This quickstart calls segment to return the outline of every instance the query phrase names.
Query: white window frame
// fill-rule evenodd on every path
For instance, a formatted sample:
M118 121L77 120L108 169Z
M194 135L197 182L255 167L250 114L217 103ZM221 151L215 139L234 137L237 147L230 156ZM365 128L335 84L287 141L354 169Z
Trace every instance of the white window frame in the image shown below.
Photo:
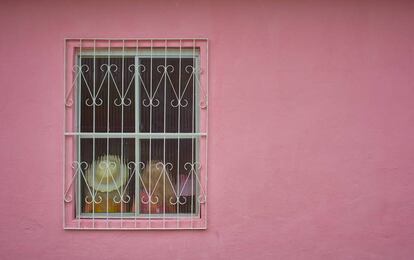
M140 140L150 140L183 139L192 139L196 140L194 149L196 155L195 161L199 161L199 150L198 139L200 136L199 131L200 107L195 105L195 126L194 133L149 133L140 131L140 120L139 101L141 97L140 89L140 80L135 79L134 94L135 92L135 132L105 133L100 132L86 133L86 137L81 131L81 111L80 106L81 94L81 88L77 87L77 93L76 106L77 110L76 114L77 124L77 130L80 134L77 138L77 158L81 158L80 151L81 143L81 139L112 138L120 138L122 143L124 138L135 139L135 162L141 162L140 157ZM139 50L138 54L133 50L108 52L103 50L97 52L87 51L83 51L81 55L77 54L77 65L80 66L82 58L134 58L135 67L138 69L139 59L144 58L163 58L170 59L193 58L195 62L195 66L196 72L199 68L199 53L197 49L194 55L192 50L176 50L168 50L167 56L161 49L151 50L147 48ZM146 214L140 213L140 203L135 203L135 209L134 213L81 213L81 189L82 177L77 175L76 206L76 215L80 218L139 218L143 219L152 218L181 218L191 216L195 217L199 215L199 201L196 199L196 213L182 213L154 214L156 213ZM195 79L194 94L195 102L197 105L200 101L199 96L199 81ZM140 195L138 174L135 174L135 192ZM198 184L196 186L195 196L199 196ZM81 77L78 81L78 86L81 84Z

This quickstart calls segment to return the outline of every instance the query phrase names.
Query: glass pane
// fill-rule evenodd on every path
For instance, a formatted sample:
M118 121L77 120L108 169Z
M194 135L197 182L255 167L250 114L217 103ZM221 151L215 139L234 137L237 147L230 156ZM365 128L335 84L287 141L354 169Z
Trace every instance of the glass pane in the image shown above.
M141 174L142 181L139 188L140 192L140 213L146 214L169 213L196 213L196 204L197 184L196 179L190 169L190 165L196 161L196 139L147 139L140 141L140 161L144 163L144 169ZM179 195L179 203L177 203L177 195ZM151 200L147 199L151 196Z
M85 162L83 172L78 184L79 195L78 210L82 213L127 213L148 214L182 214L199 213L199 188L196 172L190 168L197 162L197 139L142 139L136 138L79 138L80 162ZM79 79L80 87L77 108L81 132L135 132L135 117L139 118L140 131L148 133L187 133L196 132L196 89L193 70L194 58L188 58L162 58L139 58L139 75L134 76L134 57L110 57L98 57L94 58L82 57L83 77ZM139 84L138 92L139 98L135 105L135 79ZM135 145L136 141L139 145L136 156ZM135 188L138 192L135 196Z
M80 183L81 189L80 203L82 213L108 213L133 212L133 201L135 189L135 177L129 163L135 160L135 139L103 139L81 139L80 158L82 162L86 162L84 170L84 177L81 177Z
M195 89L195 81L192 72L193 58L169 58L166 60L163 58L139 58L141 79L139 83L140 87L140 101L139 105L140 109L140 128L141 132L164 132L164 127L166 132L172 133L181 132L195 132L193 121L194 113L194 106L197 97L193 94ZM166 64L168 69L164 70Z
M79 109L80 109L80 132L93 132L94 122L95 124L95 132L135 132L135 89L134 68L129 66L134 65L134 58L128 57L124 59L124 65L122 68L122 58L117 58L111 57L109 61L108 58L95 58L95 66L93 58L82 57L81 61L84 77L80 79L81 85ZM95 78L95 86L94 83L94 76Z

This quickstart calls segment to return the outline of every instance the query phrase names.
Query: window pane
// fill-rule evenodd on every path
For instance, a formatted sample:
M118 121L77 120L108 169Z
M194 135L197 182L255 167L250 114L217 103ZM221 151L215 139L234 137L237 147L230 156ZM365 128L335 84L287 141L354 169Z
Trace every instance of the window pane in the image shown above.
M96 139L81 139L81 161L86 162L88 166L83 169L85 174L81 179L81 195L80 199L81 207L83 213L107 213L133 212L133 201L135 189L135 178L133 175L133 169L130 169L129 162L134 162L135 158L135 139L110 139L98 138Z
M196 132L193 127L194 105L196 102L196 96L194 95L195 83L194 77L192 73L193 58L169 58L166 60L163 58L148 58L140 58L140 74L142 78L139 83L140 87L140 128L141 132L164 132L164 118L165 120L165 132ZM166 63L167 67L167 74L164 69Z
M180 214L199 213L199 190L195 173L189 169L197 160L197 139L143 139L137 138L80 138L80 160L88 165L83 169L84 175L79 181L80 191L79 209L81 213L134 213L138 208L137 214ZM94 58L82 57L83 77L79 79L81 88L79 92L78 113L81 132L135 132L135 118L139 116L140 131L146 133L186 133L197 132L195 104L198 104L193 69L195 59L191 58L139 58L138 74L134 76L135 70L135 57L110 57L98 57ZM135 103L135 81L138 81L139 102ZM135 142L139 143L138 155L135 154ZM135 197L135 189L139 190ZM136 178L141 178L138 184Z
M122 68L122 58L111 57L108 64L108 58L95 58L95 66L93 58L82 57L81 62L85 77L80 79L81 85L79 109L80 109L80 128L81 132L93 132L93 125L95 121L95 132L107 132L109 127L109 132L135 132L135 98L134 100L135 92L134 68L129 66L134 65L134 58L128 57L124 59L124 65ZM95 78L95 88L94 85L94 76ZM109 85L109 94L108 91L108 83ZM122 82L123 84L123 92L122 89Z
M140 161L144 163L145 167L141 175L143 181L140 185L140 196L141 200L140 207L140 213L163 213L165 208L165 213L196 213L196 201L197 187L196 179L191 173L189 165L196 161L196 139L158 139L147 140L140 140ZM149 206L148 199L148 194L152 194L152 202L156 202ZM179 203L177 203L176 193L180 195Z

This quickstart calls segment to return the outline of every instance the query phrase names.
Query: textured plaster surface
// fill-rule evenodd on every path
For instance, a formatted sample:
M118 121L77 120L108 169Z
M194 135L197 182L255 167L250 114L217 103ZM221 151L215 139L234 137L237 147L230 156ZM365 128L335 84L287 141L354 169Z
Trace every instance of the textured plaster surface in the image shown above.
M1 200L0 259L320 259L414 259L414 2L410 1L0 1L0 194ZM62 231L63 37L208 37L210 41L209 222L207 231Z

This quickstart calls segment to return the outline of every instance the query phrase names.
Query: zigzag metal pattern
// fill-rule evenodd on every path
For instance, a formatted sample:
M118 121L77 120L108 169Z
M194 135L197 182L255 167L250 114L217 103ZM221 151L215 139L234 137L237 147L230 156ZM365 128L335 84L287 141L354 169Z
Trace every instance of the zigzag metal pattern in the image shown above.
M126 192L129 185L134 177L137 173L139 181L143 188L147 198L143 197L141 199L142 204L157 204L159 200L158 196L154 196L154 192L160 183L161 178L165 177L166 179L173 189L175 200L170 200L170 204L174 205L178 204L182 205L186 203L187 199L182 196L185 187L190 179L195 180L201 192L198 196L198 203L206 203L206 194L199 178L199 172L201 168L200 163L196 162L192 163L188 162L184 164L184 167L188 172L185 182L181 185L181 189L176 190L175 185L173 184L168 172L172 170L173 166L171 163L158 162L156 165L157 169L161 170L161 175L157 178L156 183L152 189L150 187L146 187L142 175L142 171L145 167L144 162L129 162L127 168L132 171L125 185L123 185L119 188L116 189L118 195L113 198L114 203L128 203L131 198ZM85 172L89 166L87 162L83 161L74 161L72 165L74 172L68 186L65 190L64 196L64 200L67 204L72 201L72 195L70 195L70 189L73 185L75 179L80 176L86 184L88 192L91 197L86 196L84 201L88 204L94 203L99 204L102 202L102 197L96 194L98 192L93 190L85 175ZM103 161L97 166L108 171L115 168L115 164L112 162L107 162ZM112 183L117 183L111 174ZM98 185L102 183L103 177L98 181Z

